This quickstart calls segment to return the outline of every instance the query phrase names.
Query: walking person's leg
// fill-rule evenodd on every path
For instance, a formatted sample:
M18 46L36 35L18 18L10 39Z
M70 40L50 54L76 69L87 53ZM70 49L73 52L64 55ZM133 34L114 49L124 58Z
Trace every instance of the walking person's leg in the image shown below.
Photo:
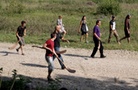
M61 54L57 54L60 59L60 60L62 60L60 61L58 59L59 62L61 67L61 69L65 69L65 67L62 62L64 62L62 57ZM55 47L55 51L60 51L60 48L59 47ZM54 58L56 57L54 56ZM62 62L61 61L62 61Z
M128 43L130 43L130 37L127 38Z
M113 34L113 31L110 31L109 34L108 43L110 43L111 38Z
M128 32L125 30L124 29L125 36L119 40L120 42L128 37Z
M20 47L15 50L18 52L20 48L21 50L22 55L24 55L23 51L23 47L25 44L24 39L25 38L21 37L19 43L20 46L18 46Z
M118 41L120 42L125 39L126 39L126 36L122 38Z
M84 35L81 35L80 40L80 42L82 42Z
M99 40L95 38L94 37L94 42L95 46L92 52L91 56L93 59L98 49L99 44Z
M47 77L48 81L54 80L51 78L51 73L53 72L54 68L53 57L47 56L45 56L45 58L48 64L48 75Z
M107 56L104 56L103 51L104 48L101 41L100 42L100 47L99 52L100 50L100 56L101 58L105 58Z
M120 44L118 32L117 34L117 31L114 31L114 35L116 38L117 43Z
M88 32L86 32L85 37L85 42L88 43Z

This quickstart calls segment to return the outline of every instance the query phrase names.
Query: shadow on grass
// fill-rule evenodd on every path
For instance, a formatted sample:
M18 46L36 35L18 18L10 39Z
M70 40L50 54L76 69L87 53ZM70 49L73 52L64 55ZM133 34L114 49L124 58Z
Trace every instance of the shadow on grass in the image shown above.
M69 39L69 42L73 42L76 43L80 41Z
M10 54L18 54L18 53L5 51L0 51L0 53L5 54L1 56L8 56Z
M138 90L138 86L133 86L129 85L132 84L124 80L118 80L118 82L115 82L114 78L104 77L99 77L103 79L101 80L100 80L92 78L80 77L74 76L64 75L58 74L56 77L57 81L58 79L58 83L57 86L58 84L61 89L61 87L65 87L69 90ZM48 90L45 88L47 88L49 84L46 78L39 78L31 77L23 75L22 76L23 78L28 79L31 83L37 87L42 88L44 89L39 89L40 90ZM9 78L10 77L6 77L2 76L2 80L8 80ZM137 79L133 78L133 82L137 81ZM56 90L60 90L58 89L53 89ZM37 90L37 89L33 89L33 90Z

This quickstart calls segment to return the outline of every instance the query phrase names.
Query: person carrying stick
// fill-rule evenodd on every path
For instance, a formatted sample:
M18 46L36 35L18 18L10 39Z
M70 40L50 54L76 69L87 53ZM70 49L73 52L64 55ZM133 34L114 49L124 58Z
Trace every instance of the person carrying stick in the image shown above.
M52 33L51 35L51 39L47 40L43 45L43 48L47 50L46 51L45 58L48 64L48 76L47 77L48 81L53 81L53 79L51 77L51 73L52 73L54 69L54 65L53 61L54 63L53 57L55 54L57 58L58 57L56 53L55 52L54 45L54 41L56 38L56 34Z
M18 42L20 46L19 46L16 50L18 53L20 48L21 50L22 55L26 55L23 53L23 46L25 45L24 38L25 34L26 36L26 22L25 21L21 21L21 25L17 28L16 34L17 40L16 44L11 47L9 47L10 50L15 48L17 46Z

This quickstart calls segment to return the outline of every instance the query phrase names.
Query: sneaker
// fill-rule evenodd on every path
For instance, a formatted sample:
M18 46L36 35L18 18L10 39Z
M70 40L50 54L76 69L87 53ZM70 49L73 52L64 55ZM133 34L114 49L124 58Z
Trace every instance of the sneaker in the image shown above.
M104 56L99 57L101 58L105 58L107 56L102 55Z
M48 76L47 78L48 82L53 81L55 80L50 77L52 76Z
M67 67L64 66L62 66L61 69L63 70Z
M23 52L22 55L25 55Z
M94 56L90 56L92 58L96 58Z
M94 56L90 56L92 58L96 58Z
M19 49L16 49L17 52L19 52Z

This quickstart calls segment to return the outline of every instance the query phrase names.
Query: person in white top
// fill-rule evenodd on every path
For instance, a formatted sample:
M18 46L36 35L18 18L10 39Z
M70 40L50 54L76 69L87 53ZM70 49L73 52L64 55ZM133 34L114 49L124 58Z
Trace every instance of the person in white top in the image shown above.
M62 22L62 16L59 16L57 21L57 25L60 25L61 27L60 33L63 33L63 38L66 34L66 31L64 27L64 24Z
M112 19L109 23L109 35L108 42L109 44L112 36L113 34L116 38L116 40L120 45L119 39L118 32L117 34L116 27L115 16L112 16Z

